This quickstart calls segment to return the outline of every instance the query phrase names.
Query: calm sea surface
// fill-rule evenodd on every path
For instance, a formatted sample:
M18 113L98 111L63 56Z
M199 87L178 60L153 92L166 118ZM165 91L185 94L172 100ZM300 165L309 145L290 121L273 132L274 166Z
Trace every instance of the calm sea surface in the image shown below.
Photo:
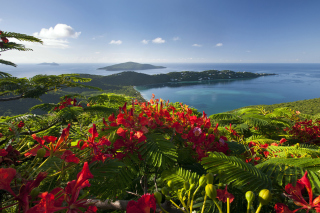
M220 70L245 71L259 73L275 73L279 75L261 77L253 79L231 80L223 80L179 83L173 83L143 86L135 87L147 100L151 98L153 92L156 97L173 102L181 102L194 107L201 111L205 111L208 115L212 114L227 111L249 105L264 104L271 104L315 98L320 97L320 64L242 64L218 64L153 64L168 67L164 69L137 71L142 73L151 74L165 73L177 71L201 71L213 69ZM0 71L7 72L17 77L31 77L38 74L56 75L70 73L84 73L98 75L108 75L120 72L121 71L110 71L96 70L97 68L107 66L113 64L61 64L58 66L53 66L29 64L18 64L18 68L0 65Z

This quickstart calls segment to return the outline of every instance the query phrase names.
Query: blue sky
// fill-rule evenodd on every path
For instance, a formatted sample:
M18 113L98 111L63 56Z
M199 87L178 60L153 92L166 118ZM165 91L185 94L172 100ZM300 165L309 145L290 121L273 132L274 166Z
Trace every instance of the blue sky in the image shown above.
M27 47L33 48L33 52L6 51L2 53L1 58L17 63L34 63L47 62L68 63L117 63L129 61L144 63L278 63L320 63L320 0L314 0L149 0L27 0L11 0L5 2L5 7L14 9L0 11L0 30L5 31L22 33L39 37L44 41L44 45L24 43Z

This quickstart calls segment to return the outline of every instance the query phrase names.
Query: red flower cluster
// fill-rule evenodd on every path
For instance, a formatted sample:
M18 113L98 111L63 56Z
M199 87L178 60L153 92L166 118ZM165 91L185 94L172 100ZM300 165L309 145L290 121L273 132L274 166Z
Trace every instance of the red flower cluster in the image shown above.
M3 33L4 32L0 31L0 35L2 42L0 42L0 48L3 48L3 43L8 43L9 41L6 37L2 36Z
M293 135L293 138L298 139L301 141L305 143L312 143L310 144L319 143L320 141L320 121L316 121L314 122L311 120L306 120L304 121L295 123L295 125L290 129L292 130L286 129L284 130L289 131L289 133Z
M226 138L219 141L220 137L217 124L215 129L211 128L211 123L204 112L200 118L192 114L192 110L185 105L181 104L181 108L176 108L168 104L169 103L164 104L153 97L149 103L137 103L140 113L138 114L135 113L135 105L128 111L125 103L124 107L120 107L119 113L116 117L113 113L108 119L108 124L104 119L103 121L107 128L118 127L117 131L118 139L113 144L113 148L111 151L117 159L121 159L130 153L137 153L140 158L141 158L139 151L139 144L145 142L147 138L146 135L150 130L156 129L162 131L169 131L173 130L173 137L182 138L184 142L179 145L183 146L190 147L197 153L196 159L200 160L204 157L208 156L207 152L218 151L227 153L229 144L225 143Z
M66 189L58 188L53 189L50 193L46 192L42 193L38 196L40 200L33 201L38 204L31 208L29 208L29 204L32 198L31 198L30 194L32 190L39 186L43 179L47 178L47 173L41 171L37 176L35 180L29 180L24 183L21 187L18 196L14 193L10 186L10 184L16 175L16 170L12 168L0 168L0 190L5 190L14 196L14 199L18 201L19 207L23 212L30 213L51 213L65 209L67 209L67 213L78 213L83 212L82 209L87 209L87 213L92 213L97 211L97 207L87 204L87 199L82 199L78 200L79 194L81 189L90 186L88 179L93 178L93 176L91 173L87 162L85 162L82 171L77 175L77 179L67 183ZM64 200L67 205L63 205Z
M60 101L58 105L60 106L54 108L54 112L55 111L59 109L60 110L69 106L73 106L82 107L79 103L79 105L77 105L77 101L74 97L74 99L66 97L65 96L65 100L64 101Z
M93 136L91 137L89 137L88 140L84 141L83 140L79 140L77 146L82 150L86 148L88 148L92 149L91 155L89 155L93 157L92 158L91 162L96 161L103 161L103 162L108 158L112 157L112 154L108 154L107 151L108 146L112 145L111 144L111 142L107 139L104 137L100 138L98 142L95 142L95 137L96 139L99 135L96 129L96 124L93 124L93 127L89 129L89 133Z

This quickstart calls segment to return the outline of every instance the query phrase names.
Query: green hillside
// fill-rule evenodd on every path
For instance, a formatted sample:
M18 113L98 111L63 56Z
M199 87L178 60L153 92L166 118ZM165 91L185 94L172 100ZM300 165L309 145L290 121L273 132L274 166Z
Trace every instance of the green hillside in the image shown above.
M156 66L148 64L141 64L133 62L125 62L127 63L123 63L110 66L99 68L97 69L100 70L112 71L129 70L141 70L156 69L160 69L165 68L167 67L160 66Z

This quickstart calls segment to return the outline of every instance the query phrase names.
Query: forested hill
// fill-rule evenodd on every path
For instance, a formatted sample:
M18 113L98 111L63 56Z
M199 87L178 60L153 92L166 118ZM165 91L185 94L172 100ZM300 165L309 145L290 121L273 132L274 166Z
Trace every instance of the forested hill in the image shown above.
M160 69L165 68L167 67L160 66L156 66L149 64L142 64L134 62L125 62L127 63L123 63L110 66L99 68L97 69L100 70L112 71L129 70L141 70L156 69Z
M206 70L208 71L196 72L192 71L172 72L165 74L161 74L151 75L129 71L119 73L107 76L100 76L99 80L103 81L105 84L127 86L135 86L151 84L164 83L171 82L194 81L207 81L219 79L233 79L250 78L254 78L262 76L275 75L275 74L258 73L244 72L236 72L228 70L219 71L215 70ZM92 78L92 75L83 74L80 76L85 77Z

